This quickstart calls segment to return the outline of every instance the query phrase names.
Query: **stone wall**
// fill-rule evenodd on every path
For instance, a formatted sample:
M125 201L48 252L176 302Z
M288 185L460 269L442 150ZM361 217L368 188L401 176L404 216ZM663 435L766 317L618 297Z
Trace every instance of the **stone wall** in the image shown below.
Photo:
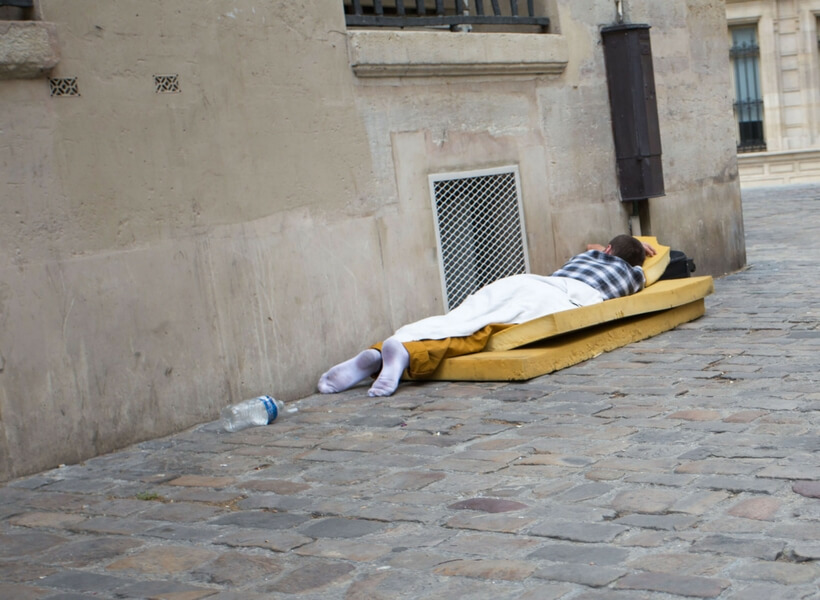
M443 310L428 174L518 165L531 270L548 273L585 245L628 230L630 213L619 197L599 28L615 21L613 2L544 1L538 6L554 20L551 34L506 34L441 32L401 35L392 43L347 34L341 6L322 1L253 3L248 0L182 1L42 0L41 19L56 26L60 62L41 78L0 80L0 159L6 217L0 224L0 480L75 461L215 418L221 405L264 392L289 400L312 393L319 374L328 366L386 335L404 322ZM716 0L628 1L626 19L651 24L667 194L650 202L643 229L695 257L699 273L723 274L743 266L745 258L726 53L723 3ZM416 54L389 61L372 52L380 44L407 49L421 36L436 63L424 67ZM49 80L75 80L77 93L51 95Z

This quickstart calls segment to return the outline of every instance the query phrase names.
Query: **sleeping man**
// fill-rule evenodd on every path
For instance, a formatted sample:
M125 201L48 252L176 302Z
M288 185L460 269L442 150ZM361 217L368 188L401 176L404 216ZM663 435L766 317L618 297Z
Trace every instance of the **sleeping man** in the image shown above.
M580 306L585 306L635 293L644 287L645 277L641 267L646 257L656 254L653 248L628 235L617 235L606 247L589 245L590 250L574 257L550 276L523 274L502 278L476 291L450 312L420 320L402 327L386 340L333 367L322 375L318 383L320 393L336 393L346 390L367 378L379 374L368 392L368 396L389 396L396 390L402 376L412 379L433 373L443 359L481 351L493 333L509 326Z

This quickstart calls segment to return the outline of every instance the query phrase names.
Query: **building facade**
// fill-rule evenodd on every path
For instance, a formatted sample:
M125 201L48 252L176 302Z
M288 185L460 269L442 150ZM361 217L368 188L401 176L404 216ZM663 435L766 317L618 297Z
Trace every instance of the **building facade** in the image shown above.
M727 0L726 5L734 100L741 186L763 186L820 181L820 53L818 49L819 36L820 0Z
M503 199L513 224L508 246L520 269L548 274L575 252L636 227L695 258L699 274L721 275L744 266L745 254L722 0L535 1L535 12L550 24L395 28L352 24L344 2L220 0L42 0L0 22L0 157L4 216L0 223L0 480L85 458L213 419L222 405L264 392L288 401L311 393L322 370L415 319L444 311L460 292L446 280L452 268L442 260L446 223L439 201L451 196L437 186L457 182L452 196L468 209L462 240L480 208ZM649 24L666 193L635 205L621 201L600 29L619 21ZM476 275L487 262L477 249L453 268ZM488 201L472 186L488 184ZM490 228L505 220L490 211Z

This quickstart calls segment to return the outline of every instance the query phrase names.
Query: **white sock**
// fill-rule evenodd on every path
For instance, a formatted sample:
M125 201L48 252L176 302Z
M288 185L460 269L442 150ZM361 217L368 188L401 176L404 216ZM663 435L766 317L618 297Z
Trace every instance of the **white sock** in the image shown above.
M320 393L326 394L344 391L377 372L382 362L381 354L376 350L371 348L361 352L356 356L331 368L321 376L317 386Z
M404 371L409 365L409 353L401 342L391 337L386 340L382 345L382 369L377 379L368 391L368 396L389 396L394 393L397 388L402 375Z

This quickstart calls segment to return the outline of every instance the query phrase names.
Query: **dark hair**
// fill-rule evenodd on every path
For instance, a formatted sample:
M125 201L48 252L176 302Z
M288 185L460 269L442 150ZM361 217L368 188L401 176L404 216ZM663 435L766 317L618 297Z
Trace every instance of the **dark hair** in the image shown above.
M643 264L645 257L645 250L642 243L634 237L625 234L621 234L613 238L609 243L611 247L610 253L615 256L621 258L627 262L632 266L639 266Z

